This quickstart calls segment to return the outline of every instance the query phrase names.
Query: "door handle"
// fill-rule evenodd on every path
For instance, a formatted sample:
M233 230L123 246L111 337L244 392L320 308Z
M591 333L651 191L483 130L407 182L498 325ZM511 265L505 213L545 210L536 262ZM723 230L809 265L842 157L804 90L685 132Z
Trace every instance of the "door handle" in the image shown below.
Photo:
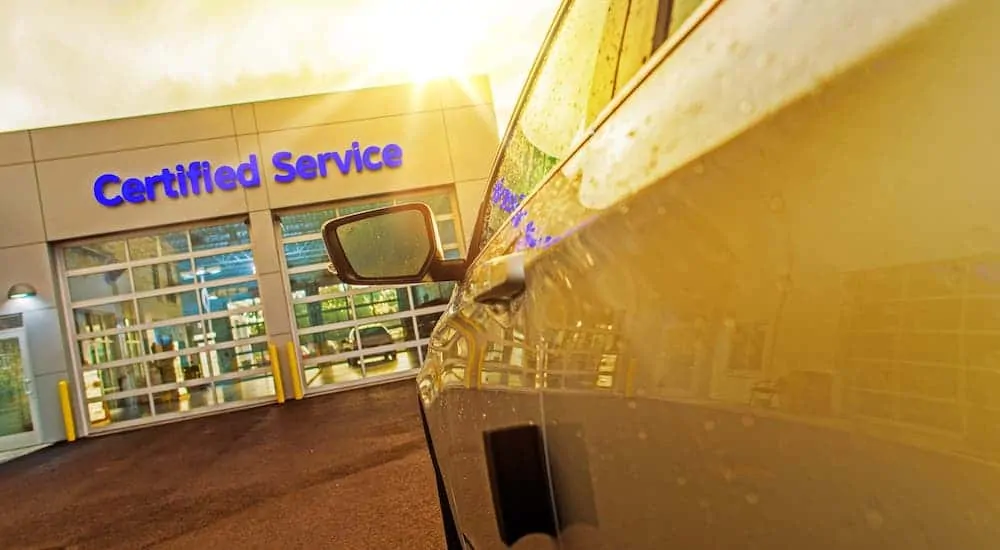
M31 389L32 385L32 380L28 378L23 378L24 391L26 395L31 395L32 391Z
M487 261L482 265L479 277L473 277L474 298L476 302L487 304L502 304L512 300L522 293L526 289L525 270L525 252L516 252Z

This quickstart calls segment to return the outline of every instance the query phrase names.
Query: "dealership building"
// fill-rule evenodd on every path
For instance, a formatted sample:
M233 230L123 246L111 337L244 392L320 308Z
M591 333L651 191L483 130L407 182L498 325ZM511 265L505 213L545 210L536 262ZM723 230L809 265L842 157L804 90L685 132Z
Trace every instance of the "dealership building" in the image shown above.
M446 258L464 255L499 137L487 78L478 77L276 100L5 134L0 134L0 406L0 451L66 439L64 413L72 417L76 435L87 436L411 377L422 360L429 332L451 293L452 283L377 287L346 286L330 271L319 231L324 221L353 212L408 201L425 201L434 212Z

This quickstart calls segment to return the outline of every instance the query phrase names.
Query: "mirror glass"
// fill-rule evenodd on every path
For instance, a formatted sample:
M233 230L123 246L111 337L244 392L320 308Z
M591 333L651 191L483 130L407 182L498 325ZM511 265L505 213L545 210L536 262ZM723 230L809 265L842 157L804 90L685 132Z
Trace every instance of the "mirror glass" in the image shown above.
M336 228L336 236L346 257L357 276L368 279L411 277L419 276L433 253L434 246L424 214L418 210L399 210L384 213L345 224Z

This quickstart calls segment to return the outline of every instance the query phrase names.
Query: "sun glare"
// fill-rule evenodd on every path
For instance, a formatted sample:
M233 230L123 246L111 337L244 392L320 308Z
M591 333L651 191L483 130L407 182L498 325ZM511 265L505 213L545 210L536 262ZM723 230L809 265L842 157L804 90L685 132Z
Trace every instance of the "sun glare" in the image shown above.
M459 0L429 0L418 3L406 0L383 1L380 6L377 25L372 25L381 35L380 46L372 55L372 67L379 72L400 75L413 82L425 82L439 78L467 74L475 71L468 56L468 45L472 42L483 23L482 18L469 9L469 4L476 4Z

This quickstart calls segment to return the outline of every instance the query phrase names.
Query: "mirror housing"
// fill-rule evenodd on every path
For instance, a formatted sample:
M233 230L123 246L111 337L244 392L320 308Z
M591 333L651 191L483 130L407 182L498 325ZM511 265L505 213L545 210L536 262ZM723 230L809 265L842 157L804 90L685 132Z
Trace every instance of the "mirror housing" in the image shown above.
M342 281L348 284L367 286L462 280L466 271L466 260L443 260L436 222L429 207L422 203L406 203L352 214L327 221L323 224L321 232L332 267Z

